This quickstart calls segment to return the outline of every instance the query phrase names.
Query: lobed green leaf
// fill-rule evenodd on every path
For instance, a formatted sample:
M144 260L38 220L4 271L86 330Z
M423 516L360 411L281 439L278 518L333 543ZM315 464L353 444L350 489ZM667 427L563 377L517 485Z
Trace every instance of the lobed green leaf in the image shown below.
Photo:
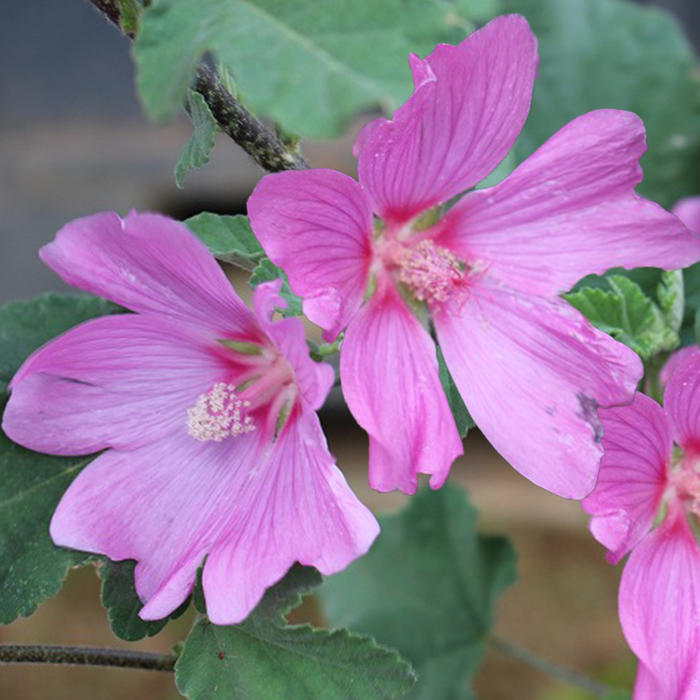
M677 326L676 310L676 295L680 293L674 285L669 286L671 277L665 277L659 288L661 293L663 310L650 298L644 292L640 286L629 278L621 275L610 275L603 278L608 286L608 290L597 287L585 287L564 296L567 301L580 311L598 328L633 349L645 361L659 353L673 350L680 342L677 330L672 326Z
M31 615L44 600L58 593L70 568L84 563L90 558L88 554L54 546L49 534L49 523L55 507L66 489L79 472L93 459L95 455L65 458L36 453L15 444L0 432L0 622L9 623L18 617ZM54 337L86 320L119 311L117 307L104 300L86 295L66 296L47 294L32 300L13 302L0 309L0 391L5 395L0 399L4 408L8 384L24 359L33 351Z
M217 626L204 619L198 621L186 641L176 666L177 689L192 700L241 700L251 698L285 698L289 700L379 700L398 697L412 686L414 679L410 666L394 652L381 647L373 640L345 630L321 630L306 625L292 626L285 624L284 613L299 604L302 594L321 583L320 575L313 569L295 566L281 582L269 590L259 605L243 624L232 626Z
M473 29L470 19L484 20L498 9L497 0L479 0L473 3L462 0L340 0L320 6L303 0L156 0L144 11L134 50L138 73L138 87L147 112L156 121L170 120L180 107L199 61L206 52L213 52L221 66L234 76L239 96L257 113L272 118L288 131L306 137L331 137L340 134L358 111L379 105L393 112L413 91L407 56L412 52L427 55L439 41L460 41Z
M674 18L666 11L621 0L504 0L505 11L523 13L538 38L540 62L529 119L516 145L518 161L523 160L570 120L591 110L616 108L635 112L645 121L649 151L642 160L645 176L640 192L668 207L682 197L700 192L700 172L696 166L700 155L700 76L694 52Z
M514 550L505 538L477 534L477 514L462 490L449 483L437 491L421 490L400 513L380 518L382 532L369 553L346 570L329 578L321 591L330 621L376 637L379 642L396 648L412 662L418 674L418 682L406 697L416 700L473 700L471 680L481 661L492 624L495 599L516 579L516 562Z

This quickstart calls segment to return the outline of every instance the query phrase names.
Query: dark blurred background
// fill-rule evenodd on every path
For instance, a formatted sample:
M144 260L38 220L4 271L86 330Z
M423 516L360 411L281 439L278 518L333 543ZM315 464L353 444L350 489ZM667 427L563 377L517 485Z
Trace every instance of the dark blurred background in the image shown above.
M128 43L83 0L3 0L0 46L0 303L50 290L66 290L59 280L39 262L36 252L67 220L103 209L154 209L182 219L201 210L244 214L246 197L262 174L234 144L221 135L211 164L188 175L185 190L176 189L171 169L191 130L185 118L164 128L147 123L137 101ZM499 607L498 633L564 665L630 688L635 665L618 628L615 596L620 571L605 564L602 549L586 534L586 520L576 503L560 500L530 485L497 456L475 430L466 441L466 457L454 467L454 478L466 485L479 508L484 529L511 535L520 555L520 581L504 597ZM0 666L0 698L27 700L88 698L98 700L177 697L170 675L135 671ZM91 568L71 573L64 591L30 618L0 629L0 641L129 646L112 636L99 602L99 583ZM570 689L490 650L476 686L481 700L582 700L593 697ZM371 493L366 484L366 439L338 402L323 416L332 449L354 488L367 503L380 511L396 507L403 497ZM305 151L312 164L353 172L352 132L339 141L306 145ZM696 46L700 46L700 3L696 0L662 0L642 3L663 6L675 14ZM190 619L186 617L151 640L131 647L164 651L185 634ZM309 605L301 614L318 619L318 611Z

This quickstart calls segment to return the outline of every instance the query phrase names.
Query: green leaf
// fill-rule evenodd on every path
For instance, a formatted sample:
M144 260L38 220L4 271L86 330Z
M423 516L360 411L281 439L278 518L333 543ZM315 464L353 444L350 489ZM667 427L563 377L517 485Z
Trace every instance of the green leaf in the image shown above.
M282 278L283 282L280 295L289 305L285 308L280 308L279 311L285 316L298 316L302 315L302 300L291 291L286 273L280 268L274 265L270 260L266 258L259 263L254 270L249 281L251 286L255 287L264 282Z
M469 684L482 659L488 634L493 622L493 609L496 598L516 579L515 553L506 538L479 535L476 530L477 514L460 489L449 483L438 491L422 490L410 502L409 506L397 514L381 518L382 532L369 553L346 570L329 578L321 591L331 623L375 636L379 642L396 648L415 665L419 681L407 697L416 700L470 700L475 697Z
M185 175L192 169L202 166L209 162L215 142L215 136L217 128L217 123L202 95L189 89L185 102L185 108L192 122L194 130L192 135L180 154L174 170L176 184L178 188L183 188Z
M669 325L668 318L655 302L646 295L638 284L627 277L620 275L604 276L610 291L601 288L585 287L564 296L566 300L585 315L596 327L632 348L643 360L647 360L658 353L673 350L679 343L678 333ZM670 292L661 292L666 295L664 303L669 303ZM672 307L675 300L671 300Z
M437 353L439 368L439 375L441 383L447 397L449 406L455 420L460 436L464 438L475 424L450 374L444 359L441 349L438 346Z
M700 86L696 57L677 23L666 11L619 0L504 0L505 10L524 14L538 38L540 61L530 115L516 147L519 162L570 120L586 112L601 108L627 109L638 114L646 123L649 151L642 160L645 176L639 191L669 208L680 197L700 192L700 170L696 167L700 156Z
M198 62L206 52L213 52L219 63L234 75L239 94L255 112L273 119L289 131L305 137L331 137L340 134L357 112L379 104L390 112L407 99L413 90L407 60L410 53L428 54L439 40L460 41L471 29L467 2L431 0L344 0L320 5L301 0L156 0L143 14L141 28L134 47L139 91L148 114L157 121L169 120L179 109ZM477 15L493 11L493 4L478 0Z
M143 603L139 598L135 590L134 579L135 562L130 560L118 562L104 559L99 568L99 575L102 580L102 604L107 609L111 629L119 637L127 641L135 641L158 634L171 619L175 619L184 613L189 606L189 598L175 611L165 618L157 621L144 621L138 615L139 610L143 607Z
M244 269L253 270L264 257L264 252L260 244L257 240L249 224L247 217L243 215L229 216L222 216L207 212L203 212L184 221L185 225L205 244L216 258L224 262L236 265Z
M20 616L30 616L44 600L58 593L69 569L85 562L91 555L54 546L49 535L49 522L58 501L75 476L93 459L94 455L70 458L54 457L33 452L18 446L0 432L0 622L8 623ZM0 390L4 393L10 380L24 359L34 350L52 338L86 320L118 311L117 307L101 299L88 296L63 296L48 294L29 301L13 302L0 309Z
M659 307L668 327L675 333L679 333L683 321L684 311L684 279L682 270L676 270L672 271L664 271L661 276L657 289L657 296L659 303Z
M247 700L251 698L301 700L379 700L397 697L410 688L414 680L410 666L394 652L378 646L372 639L354 634L346 630L320 630L306 625L288 626L283 615L299 603L303 594L320 583L321 577L315 570L297 566L278 584L267 592L263 600L244 623L234 626L215 626L205 619L198 621L186 641L176 666L176 684L181 693L192 700Z

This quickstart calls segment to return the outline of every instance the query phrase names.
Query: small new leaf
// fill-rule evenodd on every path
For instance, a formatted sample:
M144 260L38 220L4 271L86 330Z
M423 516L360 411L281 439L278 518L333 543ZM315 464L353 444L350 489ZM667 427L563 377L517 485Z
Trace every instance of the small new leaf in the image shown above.
M185 108L193 124L193 131L192 135L180 154L174 170L175 179L177 187L182 189L184 185L184 179L188 172L194 168L201 167L209 162L214 145L217 126L216 121L204 99L199 93L188 90L185 101Z
M295 566L281 582L269 590L259 605L243 624L232 626L215 626L205 619L198 621L189 635L176 665L176 684L181 693L192 700L246 700L250 698L284 698L288 700L379 700L399 697L411 687L415 679L410 666L394 652L381 647L371 638L360 636L346 630L315 629L307 625L287 625L283 615L299 604L302 595L320 583L321 577L314 569Z
M286 273L266 258L261 261L254 270L249 281L251 286L255 287L264 282L282 278L283 282L280 295L287 303L287 307L278 309L281 314L285 316L298 316L302 315L302 300L291 291Z
M184 221L185 225L206 245L214 256L223 262L232 264L247 270L253 270L264 257L264 252L249 224L247 217L243 215L229 216L222 216L207 212L203 212Z
M380 518L382 532L369 553L344 571L329 578L321 592L330 621L373 636L381 643L396 648L413 663L418 675L418 682L406 697L415 700L474 700L471 680L481 661L493 619L493 608L497 598L516 578L515 554L507 539L477 534L477 516L462 490L448 483L439 491L421 490L410 502L409 506L397 514Z
M679 334L670 324L677 325L675 308L678 291L672 292L673 286L669 281L660 284L665 306L663 311L653 300L646 295L639 285L627 277L620 275L611 275L603 278L607 283L609 289L594 287L584 287L574 292L564 295L567 301L580 311L598 328L633 349L645 362L658 353L672 350L679 345Z
M9 623L18 617L31 615L44 600L58 593L70 568L86 562L91 555L54 546L49 535L49 522L57 504L69 484L94 456L63 458L36 453L18 446L0 432L0 623ZM117 307L99 298L87 296L63 296L48 294L29 301L12 302L0 309L0 391L4 395L12 377L24 359L33 351L55 336L86 320L118 311ZM6 397L2 395L0 408L4 408Z
M138 615L139 610L143 607L143 603L138 597L134 584L134 575L135 563L131 560L116 562L105 559L99 567L99 575L102 580L102 604L107 609L111 629L119 637L127 641L135 641L157 634L171 619L175 619L185 612L189 605L189 598L179 608L166 618L156 621L144 621Z
M444 359L441 349L438 346L437 353L439 368L439 375L441 383L447 397L449 406L453 416L459 433L462 438L466 437L470 429L476 426L450 374Z

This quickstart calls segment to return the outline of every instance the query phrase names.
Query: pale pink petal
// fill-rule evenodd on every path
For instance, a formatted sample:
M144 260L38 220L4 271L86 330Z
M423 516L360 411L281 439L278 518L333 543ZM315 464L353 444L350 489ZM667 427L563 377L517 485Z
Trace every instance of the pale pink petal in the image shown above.
M396 111L392 121L374 121L361 132L358 144L360 182L369 194L375 211L385 219L395 223L403 222L473 186L494 170L511 149L527 117L538 60L536 40L524 18L516 14L497 18L456 46L441 44L423 61L412 56L411 64L417 89L408 102Z
M313 361L310 356L303 322L298 318L286 318L273 320L275 309L286 308L287 303L279 294L282 284L281 280L260 284L254 291L253 301L259 323L281 352L294 368L296 382L306 407L312 410L317 410L323 405L334 382L335 375L332 367L326 363Z
M3 417L3 428L12 440L37 451L67 455L92 453L110 446L133 447L158 439L179 426L186 431L188 407L194 405L198 395L218 381L226 381L233 367L219 357L213 343L196 327L155 315L146 317L130 313L91 320L71 330L39 349L28 358L11 381L12 392Z
M700 572L700 551L681 507L672 504L671 511L662 525L647 536L632 552L623 572L619 596L620 618L626 638L634 652L658 684L658 694L653 700L696 700L700 695Z
M638 160L646 149L644 125L633 113L614 110L600 110L578 117L564 127L502 182L494 187L467 194L448 214L441 224L442 232L438 242L460 253L471 266L488 269L492 275L510 286L532 294L549 295L566 291L588 273L600 274L613 267L653 266L668 269L682 268L700 260L700 236L690 233L681 222L658 205L635 194L634 187L643 179Z
M418 472L431 474L430 486L438 489L444 482L454 459L462 453L462 444L440 382L434 343L400 298L393 285L387 285L363 307L348 327L341 351L340 372L345 399L357 422L368 432L370 439L369 479L371 487L383 492L399 488L408 494L416 491Z
M266 460L261 477L253 482L240 497L242 506L209 556L203 574L203 582L209 618L216 624L232 624L241 621L257 603L267 588L281 578L295 561L315 567L325 575L336 573L367 551L379 532L377 521L351 491L329 452L316 415L310 412L302 415L285 429Z
M100 456L79 475L63 497L51 522L51 535L58 545L105 554L114 560L136 559L136 588L145 605L140 614L145 620L162 618L178 607L191 591L198 568L208 553L203 580L209 616L217 625L239 623L260 599L266 587L277 581L295 561L314 566L327 574L334 573L368 550L379 529L371 513L355 498L332 461L315 414L305 414L289 423L274 446L262 444L256 432L217 442L198 442L185 433L174 433L166 440L131 451L111 450Z
M691 231L700 234L700 197L695 196L683 199L676 203L672 211Z
M582 503L583 508L593 516L590 527L596 539L610 550L608 559L615 564L644 537L652 526L668 481L668 470L673 446L670 425L661 406L647 395L637 393L631 405L599 409L599 415L603 428L603 446L605 453L601 462L599 476L595 489Z
M201 325L215 333L234 333L242 340L258 338L252 314L237 296L222 270L206 247L181 223L160 215L132 213L122 220L116 213L106 212L72 221L61 229L54 240L41 249L40 258L69 284L104 297L137 312L156 312Z
M561 496L579 499L587 495L594 487L602 454L600 424L595 407L630 402L642 371L641 361L630 349L597 330L579 313L564 301L522 296L483 279L474 284L470 296L461 302L449 302L432 311L439 342L453 378L475 422L492 444L512 466L535 483Z
M173 433L166 439L132 450L110 450L97 457L73 482L59 504L51 522L50 531L55 544L80 550L101 553L114 560L135 559L138 563L135 577L138 596L155 611L151 618L164 617L181 604L191 590L197 570L207 552L216 544L225 526L225 521L238 511L240 494L260 461L261 446L257 431L220 442L199 442L185 431Z
M366 195L355 180L333 170L318 169L302 171L292 171L268 175L259 182L247 203L252 228L271 260L284 269L289 278L291 289L304 299L304 314L325 330L327 339L332 339L342 330L361 303L368 280L373 226L371 210Z
M664 396L664 408L672 426L675 441L689 452L700 456L700 352L689 352L684 355L674 368L667 383Z
M639 663L634 689L633 700L677 700L676 698L667 694L664 696L664 691L657 681L653 674L641 663Z
M694 356L700 357L700 348L696 345L691 345L680 349L673 353L664 365L659 375L659 379L662 386L665 387L674 371L688 358Z

